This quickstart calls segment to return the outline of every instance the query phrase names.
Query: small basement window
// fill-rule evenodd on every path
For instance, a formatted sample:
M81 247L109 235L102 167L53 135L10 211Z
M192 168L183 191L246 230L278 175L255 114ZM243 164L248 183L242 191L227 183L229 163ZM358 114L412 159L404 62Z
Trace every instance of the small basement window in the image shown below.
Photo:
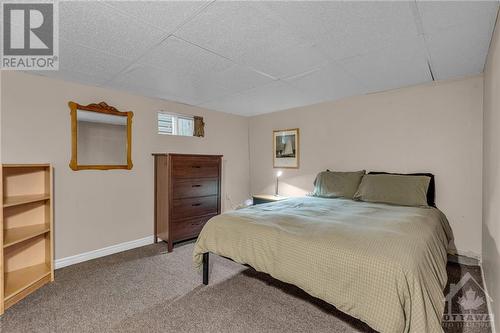
M194 136L194 116L163 112L164 111L158 111L157 116L158 134L163 134L183 136Z

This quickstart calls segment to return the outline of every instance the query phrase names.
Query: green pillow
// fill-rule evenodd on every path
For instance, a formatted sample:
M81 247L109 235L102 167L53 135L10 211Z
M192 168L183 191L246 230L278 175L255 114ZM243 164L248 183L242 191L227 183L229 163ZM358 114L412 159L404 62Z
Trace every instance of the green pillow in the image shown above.
M313 196L331 198L336 198L340 197L345 198L352 199L362 179L365 174L365 170L353 172L346 172L328 171L328 170L318 174L314 182L314 189L311 195Z
M363 178L359 187L353 199L364 201L393 204L407 206L428 206L427 199L427 193L430 181L430 177L426 176L404 175L378 174L366 174Z

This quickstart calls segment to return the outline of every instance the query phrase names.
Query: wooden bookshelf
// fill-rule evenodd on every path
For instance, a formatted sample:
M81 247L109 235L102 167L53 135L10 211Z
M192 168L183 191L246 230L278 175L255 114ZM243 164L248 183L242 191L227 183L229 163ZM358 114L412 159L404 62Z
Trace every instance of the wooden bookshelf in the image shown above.
M44 285L54 280L53 245L53 208L52 169L49 164L3 164L0 169L2 184L0 188L2 200L2 213L0 217L0 315L7 309Z

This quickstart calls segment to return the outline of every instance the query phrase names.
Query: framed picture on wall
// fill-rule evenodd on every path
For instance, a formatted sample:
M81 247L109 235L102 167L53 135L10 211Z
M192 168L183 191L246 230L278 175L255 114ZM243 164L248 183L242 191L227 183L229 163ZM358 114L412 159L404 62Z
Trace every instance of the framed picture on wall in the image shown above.
M276 130L273 131L273 168L299 168L299 128L294 129Z

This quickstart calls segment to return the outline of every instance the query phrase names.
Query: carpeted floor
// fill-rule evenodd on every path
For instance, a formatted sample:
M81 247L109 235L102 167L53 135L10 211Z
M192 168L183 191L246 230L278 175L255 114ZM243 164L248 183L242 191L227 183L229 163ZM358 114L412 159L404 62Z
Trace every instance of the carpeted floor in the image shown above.
M312 297L295 287L278 281L266 275L217 256L211 256L210 286L201 286L201 273L192 269L191 260L193 243L176 246L173 253L165 254L165 244L151 245L72 266L56 271L56 281L38 291L6 311L0 320L0 333L21 332L226 332L374 332L368 326L336 310L333 306ZM481 284L480 268L448 264L449 282L456 284L467 271ZM490 332L488 328L454 326L445 328L445 332L477 333Z

